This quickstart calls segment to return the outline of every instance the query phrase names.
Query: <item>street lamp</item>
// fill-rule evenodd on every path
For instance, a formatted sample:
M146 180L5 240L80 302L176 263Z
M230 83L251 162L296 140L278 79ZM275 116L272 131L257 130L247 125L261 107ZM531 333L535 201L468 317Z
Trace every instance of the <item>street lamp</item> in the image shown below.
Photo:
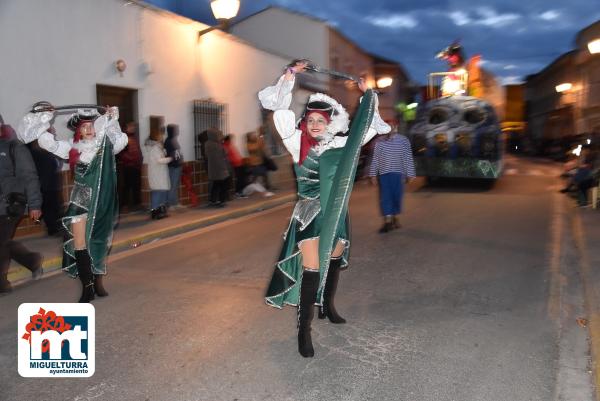
M376 83L377 88L382 89L391 86L393 82L393 78L389 77L385 76L387 77L382 77L377 80Z
M590 41L587 45L588 49L591 54L596 54L600 53L600 38Z
M220 24L213 26L198 32L198 36L199 38L203 35L211 31L216 29L220 29L226 31L228 27L229 20L235 17L239 11L240 1L238 0L211 0L211 7L213 14L215 18Z
M555 88L556 92L560 93L565 92L571 89L572 88L572 84L570 83L564 83L557 85Z

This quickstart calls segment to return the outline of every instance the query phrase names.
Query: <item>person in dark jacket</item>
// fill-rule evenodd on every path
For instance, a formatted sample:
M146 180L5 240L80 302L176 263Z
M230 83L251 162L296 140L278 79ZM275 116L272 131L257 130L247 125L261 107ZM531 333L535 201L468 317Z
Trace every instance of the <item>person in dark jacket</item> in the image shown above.
M207 140L205 146L205 152L207 163L208 178L211 183L211 188L209 200L212 206L221 207L225 206L227 198L227 180L230 175L226 154L222 145L223 135L219 130L212 128L207 131Z
M30 218L37 221L41 218L42 197L36 168L29 151L25 145L14 139L14 135L4 135L5 132L12 131L8 126L2 126L3 134L0 138L0 293L8 293L13 289L7 277L11 258L31 271L34 279L40 277L42 273L42 255L29 250L19 242L13 239L16 229L23 216L22 213L15 214L7 209L7 195L13 193L24 194L27 200L28 212Z
M57 157L53 154L40 147L37 140L27 144L30 151L37 170L38 177L40 182L42 196L43 200L42 205L42 217L46 226L47 232L50 236L62 234L62 227L60 221L62 214L62 207L63 203L62 194L62 179L61 172L63 164L62 160ZM54 134L54 128L52 127L47 131Z
M126 126L125 132L128 138L128 143L124 150L119 153L118 157L123 173L123 179L124 183L121 196L121 206L126 206L131 205L132 208L138 208L141 203L141 172L143 161L142 152L140 146L137 125L135 122L129 122Z
M167 138L165 141L165 149L167 157L171 157L172 161L168 165L170 184L171 185L168 196L168 206L173 207L179 206L179 196L178 198L183 159L180 146L178 141L179 131L178 125L174 124L167 124Z

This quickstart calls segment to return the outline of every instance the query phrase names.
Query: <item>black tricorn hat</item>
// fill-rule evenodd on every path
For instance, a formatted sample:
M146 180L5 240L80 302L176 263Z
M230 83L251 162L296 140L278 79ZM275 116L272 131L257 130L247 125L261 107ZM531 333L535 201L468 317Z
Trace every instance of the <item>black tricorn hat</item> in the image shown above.
M333 112L334 112L333 106L329 103L324 101L312 101L307 104L306 109L306 113L304 114L307 114L312 111L319 111L328 113L330 117L333 116Z
M96 111L90 112L78 111L77 113L73 114L70 118L67 123L67 127L75 132L77 130L78 126L84 122L92 122L96 120L100 116Z

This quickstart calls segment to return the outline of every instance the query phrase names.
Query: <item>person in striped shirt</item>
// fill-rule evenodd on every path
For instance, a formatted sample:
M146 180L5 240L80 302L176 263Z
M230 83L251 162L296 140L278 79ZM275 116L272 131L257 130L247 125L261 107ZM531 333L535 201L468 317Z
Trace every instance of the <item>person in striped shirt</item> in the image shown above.
M397 221L397 215L402 211L402 201L404 189L404 183L412 180L415 176L414 163L410 143L406 137L398 132L397 125L393 124L393 128L385 138L380 140L375 144L371 163L368 171L368 175L374 185L379 182L380 205L382 214L384 218L384 223L379 232L383 234L401 226Z

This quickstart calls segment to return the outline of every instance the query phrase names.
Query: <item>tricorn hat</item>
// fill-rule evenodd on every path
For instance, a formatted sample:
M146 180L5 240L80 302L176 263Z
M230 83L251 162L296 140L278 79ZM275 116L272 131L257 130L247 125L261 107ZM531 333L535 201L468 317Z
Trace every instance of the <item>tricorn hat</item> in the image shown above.
M67 127L75 132L81 123L88 122L92 122L96 120L100 115L96 109L88 110L78 109L77 112L72 115L69 119L67 123Z
M334 109L332 104L329 103L324 101L311 101L307 104L306 109L306 114L310 113L312 111L317 111L324 112L328 114L330 118L333 116Z
M340 104L334 99L322 93L315 93L310 95L303 117L304 118L312 111L318 111L327 113L330 117L331 120L328 125L327 130L330 134L334 135L340 133L344 133L348 131L349 125L349 117L348 113L341 104Z

